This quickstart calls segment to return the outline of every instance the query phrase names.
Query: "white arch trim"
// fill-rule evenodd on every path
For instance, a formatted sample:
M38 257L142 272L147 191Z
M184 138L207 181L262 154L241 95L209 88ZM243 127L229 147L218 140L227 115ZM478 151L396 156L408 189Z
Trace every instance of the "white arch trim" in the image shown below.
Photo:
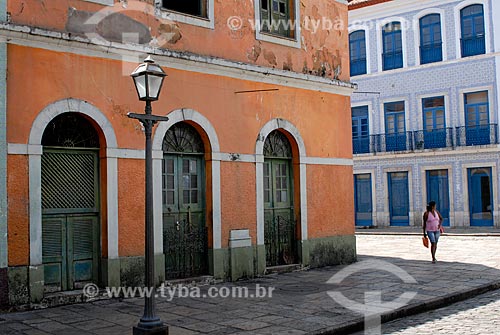
M42 264L42 219L41 196L41 163L42 147L41 143L44 130L52 119L61 114L68 112L77 112L86 115L95 121L104 133L107 148L117 148L117 140L112 125L106 117L99 109L87 102L78 99L68 98L53 103L43 109L38 115L34 121L30 132L28 144L29 166L30 230L30 265L38 265ZM107 253L109 259L118 258L118 197L117 158L113 158L107 157L107 164L107 216L108 248Z
M442 57L444 62L448 59L447 52L447 29L445 11L439 8L428 8L421 11L414 16L413 29L414 33L415 49L416 66L421 64L420 49L421 36L420 35L420 19L430 14L439 14L440 16L441 37L442 45Z
M401 23L402 39L403 68L408 67L407 52L408 48L407 43L407 31L411 27L409 21L403 17L396 16L394 17L386 18L377 22L377 27L376 31L377 37L377 63L379 72L383 72L383 51L382 30L385 25L393 22L397 22Z
M257 214L257 245L264 245L264 199L263 178L264 148L264 144L267 137L271 132L277 129L282 129L288 132L295 140L298 146L300 171L299 181L300 185L301 235L301 241L308 240L307 213L307 207L306 160L306 151L304 142L297 128L289 121L281 119L273 119L263 126L259 134L256 144L256 192Z
M208 137L212 152L212 208L213 214L212 218L213 226L213 249L219 249L222 247L221 234L221 208L220 203L221 199L220 178L220 150L219 141L215 129L208 119L198 112L191 109L179 109L173 111L166 116L170 119L159 124L154 134L153 141L153 182L154 206L155 252L157 254L163 253L163 222L162 191L161 187L162 183L162 161L163 157L162 146L163 140L168 129L178 122L189 121L196 123L204 130Z
M489 0L468 0L460 2L457 6L454 7L455 31L456 53L456 59L462 58L461 53L461 26L460 13L462 9L470 5L474 5L476 4L483 5L484 20L485 32L485 53L487 54L491 52L491 46L490 48L491 39L490 30L492 27L490 24L490 15Z
M361 31L360 30L365 32L365 39L366 59L366 69L367 73L365 74L370 74L371 72L371 56L370 39L371 41L370 34L370 27L366 25L356 24L354 24L348 27L348 31L349 35L353 32L357 31Z

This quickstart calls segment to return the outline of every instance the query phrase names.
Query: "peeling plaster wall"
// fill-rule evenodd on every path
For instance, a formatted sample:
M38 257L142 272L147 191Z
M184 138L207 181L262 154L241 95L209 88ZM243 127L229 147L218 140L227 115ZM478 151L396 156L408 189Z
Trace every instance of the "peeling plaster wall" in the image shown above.
M300 1L301 48L299 49L257 40L252 25L255 15L253 0L238 1L232 0L214 0L214 29L205 28L189 24L160 19L158 14L162 12L153 8L153 0L135 2L123 0L115 2L114 6L105 6L81 0L8 0L8 12L13 23L39 27L47 29L82 34L94 30L110 41L127 40L178 51L190 52L201 55L211 56L297 72L332 78L336 76L341 80L347 81L349 77L347 18L347 5L334 0L322 0ZM83 25L86 18L103 9L119 13L105 19L97 25ZM240 30L231 30L228 26L228 19L234 16L241 18L243 24ZM139 37L132 41L124 33L137 33Z

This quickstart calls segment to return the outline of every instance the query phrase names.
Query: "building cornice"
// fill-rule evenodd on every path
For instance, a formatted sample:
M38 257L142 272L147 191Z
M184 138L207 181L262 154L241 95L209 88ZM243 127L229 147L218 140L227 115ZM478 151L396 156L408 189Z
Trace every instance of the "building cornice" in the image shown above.
M349 22L360 20L369 20L404 14L405 13L419 11L431 7L439 7L439 6L451 3L457 3L457 0L393 0L388 2L376 3L368 6L364 6L360 8L352 6L349 7Z
M12 44L61 52L65 52L82 55L137 63L144 54L150 54L155 56L155 60L162 66L170 68L239 79L263 83L320 92L350 96L357 86L353 83L310 75L228 60L210 56L206 56L157 48L143 45L118 43L101 40L97 41L81 36L33 27L5 23L0 25L0 34L6 38L8 43Z

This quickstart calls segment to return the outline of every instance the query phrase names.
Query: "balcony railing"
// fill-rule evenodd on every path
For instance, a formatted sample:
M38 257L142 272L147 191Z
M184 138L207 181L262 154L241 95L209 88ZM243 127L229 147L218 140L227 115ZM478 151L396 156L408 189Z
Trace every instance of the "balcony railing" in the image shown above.
M489 124L487 125L472 127L465 126L453 128L447 128L428 130L422 130L388 134L379 134L360 137L353 140L353 154L408 151L443 148L453 148L457 147L482 145L499 144L498 128L498 124Z
M414 149L417 150L430 149L452 147L453 145L453 128L440 128L442 129L422 130L413 132L414 140Z
M435 62L442 61L442 43L436 43L428 45L424 45L420 47L421 64L425 64Z
M367 73L367 68L366 59L359 59L357 60L352 60L350 64L350 75L353 76L365 74Z
M485 39L484 35L480 35L478 36L470 37L461 39L461 47L462 57L475 56L473 55L485 54L486 50L485 49Z
M370 148L370 136L362 136L357 138L353 138L353 153L355 154L359 154L368 153L371 151Z
M485 125L473 126L456 127L456 140L457 146L471 146L482 145L495 144L499 143L498 140L498 128L496 124L489 124Z
M402 68L403 66L403 55L402 51L397 51L393 52L389 52L383 53L383 70L389 70L393 69Z

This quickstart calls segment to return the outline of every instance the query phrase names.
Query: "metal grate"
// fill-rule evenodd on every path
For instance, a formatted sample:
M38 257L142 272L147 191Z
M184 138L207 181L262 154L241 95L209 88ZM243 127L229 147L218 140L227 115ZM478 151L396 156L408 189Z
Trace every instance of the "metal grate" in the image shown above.
M97 171L97 154L93 152L49 152L42 154L42 209L97 209L96 191Z
M42 223L42 246L43 244L42 253L42 257L57 257L62 256L62 229L63 223L65 219L57 219L45 220Z
M85 255L93 252L94 241L93 230L93 222L92 218L87 219L81 219L73 222L73 251L74 255Z
M172 153L204 153L204 146L201 137L194 127L184 123L178 123L171 127L167 132L164 138L162 151Z
M292 149L290 143L288 139L284 134L280 132L275 130L268 135L264 144L264 156L266 157L292 158Z

